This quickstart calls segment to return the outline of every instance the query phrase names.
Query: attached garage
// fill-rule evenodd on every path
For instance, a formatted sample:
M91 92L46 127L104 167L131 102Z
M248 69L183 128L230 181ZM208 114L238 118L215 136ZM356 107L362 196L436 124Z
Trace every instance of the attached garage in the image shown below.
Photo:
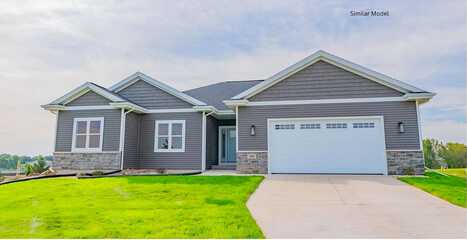
M268 129L269 169L271 173L321 173L366 174L387 174L387 163L385 151L384 120L382 116L364 116L358 117L279 119L268 119Z

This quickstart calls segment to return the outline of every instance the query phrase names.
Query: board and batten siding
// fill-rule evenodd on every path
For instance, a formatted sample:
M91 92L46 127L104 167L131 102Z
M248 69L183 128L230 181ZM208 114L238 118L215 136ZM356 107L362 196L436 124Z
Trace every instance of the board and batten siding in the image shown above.
M323 61L319 61L283 80L250 98L249 101L268 101L291 100L305 100L326 99L349 98L391 97L404 95L393 89L380 84L345 70Z
M118 94L142 107L149 109L163 109L186 108L190 108L194 106L184 101L179 98L172 95L156 87L151 85L144 81L140 80L118 92Z
M298 105L264 106L259 106L239 107L238 122L239 126L238 133L239 151L267 151L267 118L292 118L335 117L370 116L384 116L385 135L386 147L387 150L395 149L416 150L420 149L416 104L414 101L408 102L388 102L354 103L322 104ZM251 125L255 125L256 129L256 135L251 137L249 133ZM405 129L405 133L400 133L398 123L403 121Z
M124 158L124 168L139 168L139 137L140 131L141 115L133 113L129 113L126 117L125 125Z
M72 147L73 127L74 118L100 117L104 117L103 146L102 151L119 151L120 133L121 110L113 109L108 110L84 110L62 111L58 111L58 116L56 137L55 148L55 152L71 152Z
M103 105L107 105L111 102L108 99L92 91L88 91L88 92L70 102L65 105L68 106L90 106Z
M201 169L202 137L202 113L191 112L189 113L163 113L147 114L141 115L140 138L139 168L154 168L177 169ZM185 152L154 152L155 128L155 120L185 120Z

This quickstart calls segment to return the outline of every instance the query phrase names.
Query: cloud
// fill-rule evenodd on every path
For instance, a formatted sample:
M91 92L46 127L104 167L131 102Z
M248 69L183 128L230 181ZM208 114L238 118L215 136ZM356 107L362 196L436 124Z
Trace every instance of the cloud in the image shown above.
M423 138L435 138L441 140L445 142L455 142L462 143L466 144L467 124L464 122L458 122L450 120L443 120L441 121L429 121L423 122L422 130Z
M394 77L438 93L432 102L422 107L423 117L428 121L449 120L464 121L459 117L465 109L466 10L464 1L432 1L428 4L403 1L378 2L370 1L347 2L329 1L264 1L85 1L0 1L0 37L2 41L0 48L0 99L5 113L0 120L0 125L9 127L0 132L0 152L25 153L51 153L55 117L39 107L86 81L92 81L105 86L109 86L136 71L142 71L179 89L183 90L225 80L261 79L266 78L317 50L322 49ZM368 8L389 10L391 15L385 18L361 18L349 16L349 10L363 10Z
M449 110L462 110L462 111L466 110L466 89L461 87L453 88L439 87L436 91L437 93L436 100L428 103L423 107L430 108L441 108Z

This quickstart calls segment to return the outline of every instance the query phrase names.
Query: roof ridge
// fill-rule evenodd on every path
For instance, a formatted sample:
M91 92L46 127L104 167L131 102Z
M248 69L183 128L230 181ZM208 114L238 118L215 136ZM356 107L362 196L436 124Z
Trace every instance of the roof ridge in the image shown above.
M260 81L264 81L264 79L254 79L250 80L232 80L222 81L225 82L245 82ZM221 81L220 83L222 83Z
M201 88L208 87L220 84L234 82L249 82L260 81L264 81L264 79L259 79L257 80L230 80L218 82L206 85L185 90L182 92L187 92L193 90L199 89Z

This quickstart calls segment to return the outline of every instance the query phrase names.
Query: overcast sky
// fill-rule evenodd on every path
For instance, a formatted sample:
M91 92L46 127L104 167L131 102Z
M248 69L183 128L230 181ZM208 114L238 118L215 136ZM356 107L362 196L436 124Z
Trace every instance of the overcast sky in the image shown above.
M466 86L466 1L346 1L237 1L85 1L5 1L0 1L0 100L2 108L0 120L0 153L31 154L52 154L55 116L38 106L47 103L86 81L91 81L104 86L109 86L136 71L141 71L181 90L227 80L264 79L319 49L324 50L421 88L438 94L431 102L422 106L422 127L424 137L433 137L448 141L465 142L466 134L465 112ZM389 17L352 17L349 12L368 9L389 11Z

